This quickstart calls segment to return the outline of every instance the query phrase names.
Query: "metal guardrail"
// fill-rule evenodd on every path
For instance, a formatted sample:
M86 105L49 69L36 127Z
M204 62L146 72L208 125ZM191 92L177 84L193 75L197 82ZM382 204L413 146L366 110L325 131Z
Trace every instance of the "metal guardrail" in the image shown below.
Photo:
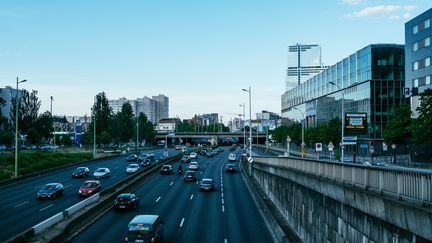
M432 171L428 171L408 168L405 169L397 168L373 167L357 164L323 161L295 158L271 157L254 157L253 169L257 169L254 163L275 167L296 170L308 174L328 179L363 188L369 190L397 197L399 199L406 198L428 204L432 204Z

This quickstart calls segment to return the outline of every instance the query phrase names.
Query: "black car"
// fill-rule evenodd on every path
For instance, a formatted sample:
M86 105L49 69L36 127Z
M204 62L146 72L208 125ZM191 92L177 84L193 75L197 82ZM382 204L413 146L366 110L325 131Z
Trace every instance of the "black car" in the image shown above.
M206 154L206 150L201 150L199 153L200 155L205 156Z
M206 155L209 159L209 157L213 157L213 155L214 155L212 150L208 150L207 152L206 150Z
M144 161L140 163L141 167L148 167L152 165L152 163L150 159L145 159Z
M136 162L138 160L138 156L136 154L132 154L128 156L126 160L129 162Z
M79 167L77 168L76 168L72 174L72 178L83 178L88 176L89 174L89 168L87 167Z
M227 164L226 168L225 169L226 173L234 173L236 172L236 168L234 164Z
M170 165L163 165L161 169L161 172L159 173L164 174L173 174L172 166Z
M113 206L114 210L133 210L139 207L139 199L135 194L129 193L123 193L119 195L118 196L115 201Z
M62 196L64 193L64 186L60 183L49 183L45 185L37 192L37 195L36 195L38 199L54 199L59 196Z
M188 170L188 172L187 170L184 177L184 181L187 182L191 181L193 182L197 181L197 179L195 175L195 172L193 171Z
M208 178L204 178L204 180L203 178L200 184L200 191L215 191L215 186L213 180Z

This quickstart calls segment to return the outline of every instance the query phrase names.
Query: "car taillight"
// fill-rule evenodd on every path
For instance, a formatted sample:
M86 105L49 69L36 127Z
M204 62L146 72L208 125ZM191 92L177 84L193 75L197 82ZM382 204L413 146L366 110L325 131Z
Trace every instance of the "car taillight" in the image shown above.
M155 242L155 238L153 237L152 236L151 241L153 243Z
M128 237L126 236L124 240L127 242L128 241Z

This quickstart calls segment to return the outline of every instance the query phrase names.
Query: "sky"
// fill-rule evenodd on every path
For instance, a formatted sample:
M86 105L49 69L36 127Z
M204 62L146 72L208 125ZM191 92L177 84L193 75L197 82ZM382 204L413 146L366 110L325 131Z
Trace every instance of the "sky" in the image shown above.
M95 95L103 91L109 99L127 98L133 99L162 94L169 97L169 116L188 120L196 114L219 113L225 122L244 111L240 104L245 103L248 112L249 93L241 90L251 88L252 114L265 110L281 113L281 96L285 90L288 46L298 43L305 44L319 44L322 50L321 57L324 65L332 65L367 45L377 43L389 43L404 44L404 26L406 22L432 7L432 0L328 0L324 1L308 0L271 0L265 1L243 0L194 1L190 0L125 0L121 1L101 0L48 1L0 0L0 87L9 86L15 87L17 78L29 80L20 84L20 89L36 90L42 103L40 112L50 111L50 96L53 96L53 115L89 115Z

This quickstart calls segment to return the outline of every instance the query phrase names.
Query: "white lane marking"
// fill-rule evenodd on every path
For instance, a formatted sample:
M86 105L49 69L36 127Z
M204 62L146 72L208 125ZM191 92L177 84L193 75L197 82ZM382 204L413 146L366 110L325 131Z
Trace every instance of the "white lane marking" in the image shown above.
M171 182L170 185L171 187L173 184L173 182Z
M222 207L222 212L225 212L225 209L223 204Z
M201 176L203 173L204 172L200 172Z
M161 198L161 196L159 196L156 200L155 202L157 203Z
M44 185L42 185L34 187L34 189L37 189L43 186Z
M224 193L222 191L221 195L222 199L224 197Z
M39 210L39 211L43 211L53 206L55 204L52 204L48 206Z
M182 227L185 219L186 218L182 218L181 222L179 227Z
M30 202L28 201L26 201L24 202L14 206L15 208L26 204Z
M190 200L192 200L194 195L192 194L190 198Z
M63 187L66 188L72 186L72 184L65 186Z
M198 184L198 181L196 181L196 184Z
M115 175L111 177L112 179L116 177Z
M224 239L224 243L227 243L228 242L227 239Z
M224 199L222 197L221 201L222 199L222 206L224 203Z
M221 185L221 192L223 192L223 185Z

